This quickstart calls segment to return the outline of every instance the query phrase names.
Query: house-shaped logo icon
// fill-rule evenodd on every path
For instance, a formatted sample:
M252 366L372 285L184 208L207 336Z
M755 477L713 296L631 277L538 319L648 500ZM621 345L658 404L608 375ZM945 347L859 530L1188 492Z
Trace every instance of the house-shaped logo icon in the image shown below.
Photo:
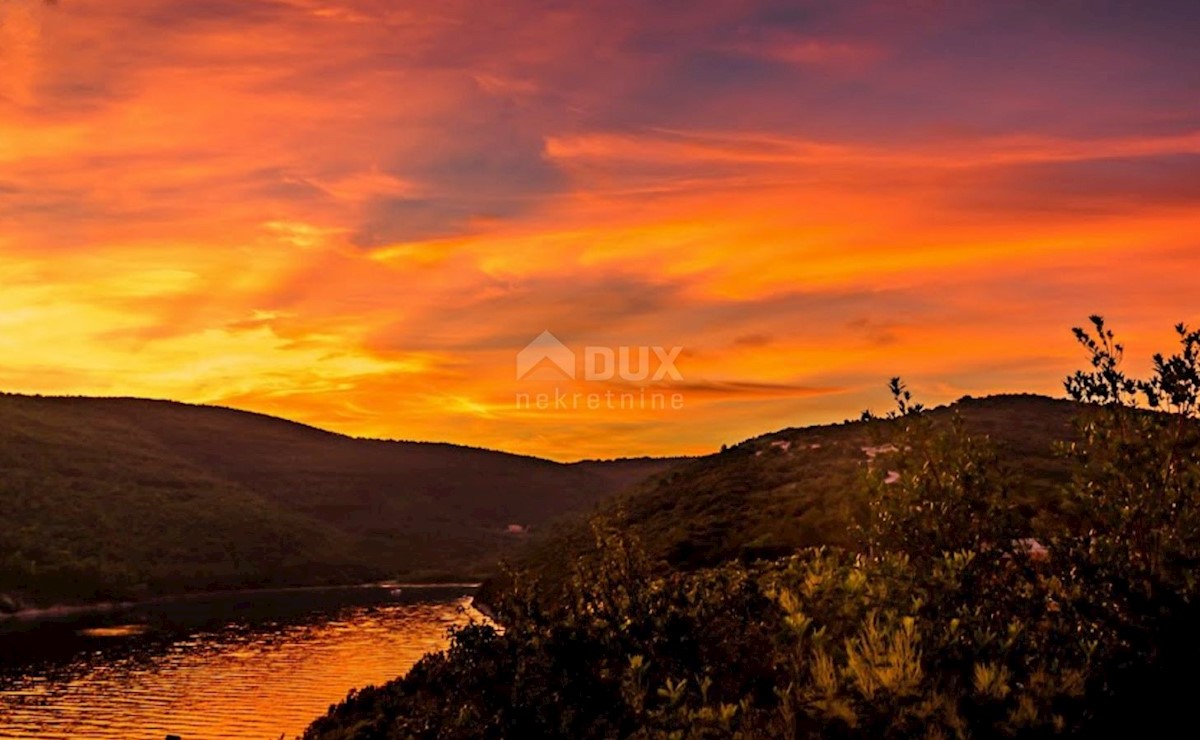
M549 330L543 332L516 355L516 375L518 380L529 378L546 379L550 377L576 379L576 354L556 338Z

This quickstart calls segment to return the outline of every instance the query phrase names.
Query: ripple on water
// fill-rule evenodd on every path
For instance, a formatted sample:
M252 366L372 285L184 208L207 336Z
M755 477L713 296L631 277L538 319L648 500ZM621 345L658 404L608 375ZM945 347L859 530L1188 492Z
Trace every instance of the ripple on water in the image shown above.
M97 638L110 638L127 637L142 634L149 630L149 626L144 624L128 624L111 626L86 628L76 631L81 636Z
M159 640L145 650L128 651L130 641L149 641L155 632L145 625L128 624L80 631L90 638L105 638L107 644L125 646L126 652L116 653L113 647L82 651L66 665L30 669L25 674L0 680L0 739L93 740L160 740L170 732L189 740L276 740L283 734L294 736L354 687L382 683L403 673L424 654L445 647L448 626L467 623L467 598L442 601L349 608L326 617L297 624L261 624L251 627L239 623Z

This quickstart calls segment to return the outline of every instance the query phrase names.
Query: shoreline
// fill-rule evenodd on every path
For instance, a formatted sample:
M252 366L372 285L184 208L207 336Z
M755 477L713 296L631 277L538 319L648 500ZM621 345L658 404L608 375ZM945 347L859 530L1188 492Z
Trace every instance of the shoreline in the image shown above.
M495 625L500 626L501 624L494 610L485 602L480 601L477 597L472 595L470 604L472 608L480 613Z
M393 581L389 580L352 584L299 586L240 589L221 589L206 591L189 591L155 596L141 599L70 604L61 604L43 607L33 607L0 614L0 625L10 622L68 617L81 614L113 612L148 605L176 603L239 595L259 595L365 589L424 589L453 588L479 590L482 581L417 582Z

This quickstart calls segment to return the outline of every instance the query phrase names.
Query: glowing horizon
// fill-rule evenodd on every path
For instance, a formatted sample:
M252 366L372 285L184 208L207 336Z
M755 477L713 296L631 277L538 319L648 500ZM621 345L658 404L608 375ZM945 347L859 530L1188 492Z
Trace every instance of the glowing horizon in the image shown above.
M1126 341L1132 366L1171 345L1174 322L1198 322L1195 275L1200 273L1200 50L1193 41L1200 15L1191 4L938 3L726 1L588 4L527 0L489 4L220 0L202 3L0 0L0 390L23 393L141 396L241 407L359 436L445 441L563 459L702 453L778 427L837 421L886 404L886 378L901 374L929 404L999 392L1060 394L1060 379L1082 361L1068 329L1101 312ZM667 412L520 409L514 362L520 349L547 329L571 346L681 346L683 409ZM577 381L565 387L585 393L623 387L607 381Z

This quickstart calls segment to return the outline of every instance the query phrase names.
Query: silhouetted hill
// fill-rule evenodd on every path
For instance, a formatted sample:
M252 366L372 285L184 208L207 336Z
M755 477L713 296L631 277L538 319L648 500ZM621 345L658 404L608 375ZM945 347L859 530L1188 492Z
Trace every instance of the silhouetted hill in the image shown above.
M687 569L717 565L732 560L775 556L811 545L849 545L853 526L865 513L868 468L878 448L887 444L896 422L884 419L780 430L733 445L719 453L688 460L637 485L602 505L599 513L619 529L635 534L648 554L676 568ZM980 399L966 398L931 412L932 419L945 421L957 410L970 432L988 434L1022 485L1024 509L1028 518L1070 516L1048 497L1051 489L1070 475L1068 466L1053 451L1055 441L1070 438L1078 404L1034 395L999 395ZM530 544L515 560L550 585L565 576L575 558L587 556L594 549L589 524L582 520L558 530L551 539ZM479 596L484 600L502 583L490 582Z
M625 486L669 466L672 461L644 459L571 464L453 445L356 439L267 416L223 408L134 399L63 398L0 395L0 590L38 602L115 597L188 589L316 583L382 577L476 576L487 572L501 554L527 537L510 524L536 532L550 520L586 509Z

